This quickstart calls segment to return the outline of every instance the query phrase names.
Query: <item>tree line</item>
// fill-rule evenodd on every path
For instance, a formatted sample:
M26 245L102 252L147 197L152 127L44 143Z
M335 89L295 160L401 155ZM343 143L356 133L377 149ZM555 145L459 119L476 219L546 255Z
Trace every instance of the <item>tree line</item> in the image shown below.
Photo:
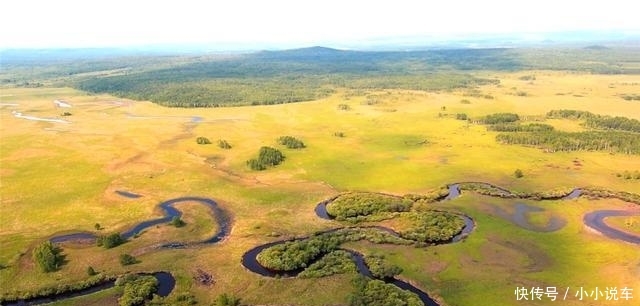
M549 132L554 130L554 127L550 125L541 123L520 124L514 123L498 123L487 126L487 130L491 131L504 132Z
M577 132L569 132L557 131L550 125L541 123L519 124L519 115L512 113L499 113L487 115L476 121L488 125L487 130L501 132L496 137L497 141L504 144L515 144L538 147L548 152L587 150L585 151L601 151L618 152L626 154L640 154L640 121L624 117L613 117L594 114L587 111L575 110L553 110L546 113L546 118L557 118L583 120L585 126L596 130Z
M514 113L497 113L493 114L490 114L483 117L478 120L479 123L491 125L496 124L512 123L517 121L520 119L518 115Z
M548 132L526 133L504 133L496 135L496 140L501 143L508 144L515 144L539 147L548 152L569 151L577 151L581 150L592 151L601 151L618 152L626 154L640 154L640 135L632 133L616 131L596 131L570 132L550 131Z
M587 111L571 110L552 110L547 113L547 118L559 118L580 119L584 120L585 126L596 129L607 129L625 131L640 133L640 121L636 119L632 119L624 117L616 116L614 117L594 114Z

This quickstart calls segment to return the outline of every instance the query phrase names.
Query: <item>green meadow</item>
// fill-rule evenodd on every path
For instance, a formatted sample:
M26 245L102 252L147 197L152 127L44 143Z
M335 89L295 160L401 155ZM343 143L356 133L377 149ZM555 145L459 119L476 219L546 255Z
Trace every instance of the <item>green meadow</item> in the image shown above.
M592 130L577 119L546 118L547 111L563 109L581 110L600 115L640 120L640 102L619 97L640 92L640 74L599 74L582 71L534 70L470 70L472 78L496 80L465 87L416 90L408 87L373 88L332 85L332 90L297 103L209 108L179 108L48 84L37 89L6 85L0 88L0 247L0 299L85 280L88 266L105 275L115 276L130 272L169 271L176 279L176 286L167 298L154 298L154 303L179 304L180 296L189 296L203 305L212 305L221 293L239 297L244 305L347 305L353 290L354 272L318 278L268 278L249 272L239 263L243 254L251 248L272 241L305 236L347 224L319 218L313 212L317 203L347 191L380 192L395 195L426 194L452 182L484 181L516 192L539 192L580 187L595 187L640 194L640 180L623 178L616 174L640 169L640 156L611 150L550 152L538 147L496 142L497 133L474 120L493 113L518 113L520 124L541 123L551 125L556 131L573 132ZM429 208L462 213L472 217L477 228L462 242L419 247L350 241L342 246L364 253L381 255L404 271L398 277L417 286L444 305L598 305L591 297L581 301L575 296L577 289L634 288L634 300L607 301L607 305L634 305L640 297L640 254L638 246L606 237L583 225L583 215L598 209L639 210L639 205L615 199L529 200L496 198L464 190L459 198L429 204ZM119 246L106 250L91 243L60 243L65 262L55 272L41 273L30 255L35 246L55 235L80 231L99 235L125 231L141 221L162 217L159 202L183 196L213 198L232 218L230 235L218 243L183 249L155 249L157 245L173 241L198 242L216 232L215 216L205 207L193 202L177 204L187 225L177 228L167 224L155 225ZM545 209L525 215L528 223L544 227L552 217L562 219L565 226L554 232L536 232L521 227L498 211L513 213L516 202ZM246 164L264 145L279 149L285 156L283 163L260 172L251 170ZM516 301L516 288L557 287L560 300L569 287L567 300ZM63 301L55 305L95 305L116 303L122 291L112 289ZM609 225L638 235L640 221L637 217L607 218ZM292 136L304 142L305 148L291 150L277 143L280 136ZM42 118L65 119L71 123L36 121L15 117L12 111ZM199 269L213 276L214 283L206 286L194 279ZM139 263L122 267L117 258L124 253L135 256ZM143 197L127 199L115 191L129 191ZM55 107L56 98L72 104L71 108ZM217 140L227 140L231 149L218 148ZM213 144L197 144L196 137L207 137ZM375 223L392 227L401 219ZM464 112L471 120L455 119ZM524 176L513 176L518 168Z

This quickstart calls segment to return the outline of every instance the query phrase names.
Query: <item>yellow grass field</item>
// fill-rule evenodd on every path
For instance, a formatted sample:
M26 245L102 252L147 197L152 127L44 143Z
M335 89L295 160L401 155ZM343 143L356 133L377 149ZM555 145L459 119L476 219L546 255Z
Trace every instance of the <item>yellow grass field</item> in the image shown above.
M399 90L375 91L359 94L342 89L326 99L282 105L196 109L167 108L145 101L133 101L106 95L93 95L67 88L1 88L0 103L0 268L0 296L85 280L87 266L115 275L131 271L169 271L177 278L176 288L169 298L190 293L207 306L222 292L242 297L242 303L278 305L346 305L353 275L348 274L315 279L270 279L253 274L239 265L242 254L256 245L340 226L338 222L318 219L312 210L317 203L344 191L368 191L394 194L425 193L446 184L465 181L484 181L515 191L542 191L592 186L640 194L640 180L626 180L615 175L626 170L640 170L640 156L585 151L546 153L538 148L499 144L485 126L454 119L458 112L474 118L497 112L515 112L528 121L544 120L545 112L556 109L584 110L597 114L640 119L640 101L626 101L617 95L640 92L640 75L599 75L545 71L526 71L517 73L481 72L477 76L501 79L499 85L480 86L479 91L494 98L470 96L466 90L429 92ZM591 299L579 301L575 290L625 286L635 289L633 301L607 301L607 305L636 305L640 298L640 254L638 246L604 237L583 226L583 214L598 209L640 209L636 205L613 199L591 200L583 197L566 201L533 201L498 199L465 191L459 199L434 204L439 208L463 212L475 219L478 228L463 242L422 248L353 242L349 246L364 253L381 253L405 270L400 276L449 305L498 305L601 305ZM179 229L164 224L150 229L121 246L108 250L92 245L62 245L67 262L59 271L45 274L36 269L30 251L37 244L57 234L78 231L96 232L94 224L101 224L100 233L121 232L142 221L162 216L157 203L182 196L211 197L233 216L231 235L220 243L181 250L153 250L155 244L172 241L199 241L217 230L209 211L196 203L178 204L188 225ZM555 232L543 233L525 230L495 213L495 206L508 211L516 201L546 209L528 216L532 224L545 224L552 215L564 219L567 225ZM561 293L569 286L569 297L563 301L516 301L516 287L556 286ZM261 146L278 147L287 157L283 164L259 173L248 168L245 161L255 156ZM308 147L292 151L278 145L276 139L287 134L303 140ZM572 120L545 120L559 131L578 131L586 129ZM200 286L193 278L198 268L214 275L215 285ZM113 296L104 293L76 299L78 306L101 300L113 302ZM116 257L123 253L135 254L141 262L122 268ZM70 124L15 118L14 111L30 116L68 120ZM218 139L227 140L233 147L227 151L215 145ZM129 191L143 196L135 199L120 196L115 191ZM59 108L52 102L57 99L70 103L72 108ZM213 144L197 145L198 136L207 137ZM375 95L379 102L370 106L365 103L369 95ZM524 178L514 178L515 169L522 169ZM536 75L535 80L520 80L522 75ZM622 228L625 219L609 221ZM340 103L349 105L351 110L339 110ZM638 234L637 221L630 230Z

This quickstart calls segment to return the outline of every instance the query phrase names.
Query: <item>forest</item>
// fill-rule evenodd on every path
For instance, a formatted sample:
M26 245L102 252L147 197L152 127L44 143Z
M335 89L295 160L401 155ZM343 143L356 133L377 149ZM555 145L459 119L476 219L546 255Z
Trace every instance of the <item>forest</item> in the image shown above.
M108 93L122 97L141 100L149 100L166 106L179 107L216 107L234 105L255 105L288 103L312 100L328 96L338 88L363 89L385 89L390 88L420 90L447 90L499 83L496 79L474 77L464 71L481 69L512 70L520 68L518 56L507 49L482 49L438 50L403 52L372 52L348 51L319 47L279 51L266 51L238 56L228 59L210 59L168 68L149 70L129 70L122 74L81 78L72 83L75 88L94 93Z
M546 118L556 118L576 120L582 120L582 125L590 130L578 132L568 132L555 130L553 126L542 123L521 124L519 115L512 113L500 113L490 114L475 120L468 120L487 125L487 130L501 132L496 137L497 141L504 144L516 144L537 147L541 148L547 152L570 151L600 151L617 152L625 154L640 154L640 121L624 117L599 115L585 111L573 110L551 110L546 114Z

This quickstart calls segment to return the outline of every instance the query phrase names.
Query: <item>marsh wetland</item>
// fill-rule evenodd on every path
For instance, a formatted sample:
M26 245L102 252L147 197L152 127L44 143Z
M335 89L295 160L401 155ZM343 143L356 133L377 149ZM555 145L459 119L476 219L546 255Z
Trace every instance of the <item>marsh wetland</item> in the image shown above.
M579 288L626 287L640 290L640 180L633 176L640 170L640 102L632 98L640 92L640 52L633 48L535 50L523 49L438 50L409 52L362 52L315 48L261 52L223 57L114 58L85 63L92 74L55 60L45 68L15 59L0 70L0 148L0 247L0 302L52 302L56 305L162 305L213 304L217 300L238 298L243 305L478 305L555 305L551 300L517 301L513 291L520 287L554 287L572 289L563 305L587 305L572 294ZM608 301L610 305L634 305L634 300ZM555 67L538 59L555 58Z

